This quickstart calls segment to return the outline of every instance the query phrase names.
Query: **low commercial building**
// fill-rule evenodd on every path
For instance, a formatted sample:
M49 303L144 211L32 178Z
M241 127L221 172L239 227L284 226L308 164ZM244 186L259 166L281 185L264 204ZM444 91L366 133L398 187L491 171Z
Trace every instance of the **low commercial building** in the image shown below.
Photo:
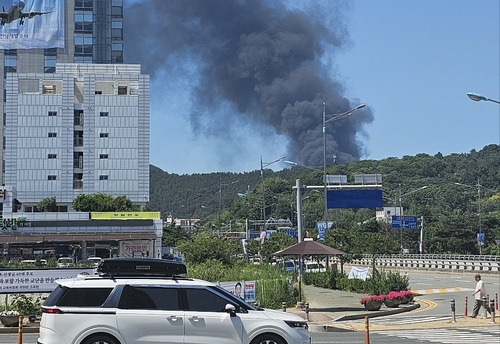
M161 258L162 228L163 224L159 212L94 212L42 213L26 213L18 212L2 219L2 229L0 233L0 243L3 249L3 258L8 260L18 258L26 259L41 258L45 259L53 257L70 256L76 261L85 259L92 256L107 257L148 257Z

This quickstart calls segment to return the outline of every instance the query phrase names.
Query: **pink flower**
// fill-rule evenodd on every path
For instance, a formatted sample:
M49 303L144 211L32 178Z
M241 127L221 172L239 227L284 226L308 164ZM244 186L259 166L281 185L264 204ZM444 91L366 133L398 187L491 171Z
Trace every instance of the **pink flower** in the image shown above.
M371 296L361 298L360 301L361 304L365 304L370 302L373 301L383 302L385 300L386 296L387 295L369 295Z

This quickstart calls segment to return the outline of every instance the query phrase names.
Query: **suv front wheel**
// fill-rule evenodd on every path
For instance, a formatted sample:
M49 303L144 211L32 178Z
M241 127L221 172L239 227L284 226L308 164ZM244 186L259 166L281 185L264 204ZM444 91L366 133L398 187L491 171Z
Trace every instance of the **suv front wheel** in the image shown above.
M95 335L85 339L81 344L120 344L118 340L117 340L113 337L106 335Z
M281 337L273 334L263 334L254 339L251 343L252 344L287 344Z

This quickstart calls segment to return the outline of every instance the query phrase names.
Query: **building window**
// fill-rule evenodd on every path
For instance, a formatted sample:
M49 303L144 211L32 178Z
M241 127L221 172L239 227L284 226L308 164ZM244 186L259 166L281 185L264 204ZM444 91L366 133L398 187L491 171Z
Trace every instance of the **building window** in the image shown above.
M56 92L56 85L43 85L42 88L42 93L45 94L55 94Z
M109 116L109 112L100 112L100 117L108 117Z
M99 175L99 180L108 180L108 175Z
M80 8L84 9L84 8L88 9L92 9L93 7L93 0L75 0L75 9L80 9Z
M57 116L57 111L49 111L48 114L49 117L53 116Z
M99 158L102 159L108 159L108 154L100 154Z
M49 132L48 135L49 138L52 138L57 137L57 133L55 132Z
M118 95L127 95L128 93L128 87L126 86L118 86Z
M4 73L13 72L14 74L17 70L17 51L15 50L5 50L4 53Z
M57 158L57 154L48 154L48 159L56 159Z
M48 180L56 180L56 175L48 175Z
M109 137L109 133L100 133L100 137L102 138L106 138Z
M57 58L57 49L55 48L51 48L49 49L45 49L44 52L44 73L54 73L55 71L56 64Z

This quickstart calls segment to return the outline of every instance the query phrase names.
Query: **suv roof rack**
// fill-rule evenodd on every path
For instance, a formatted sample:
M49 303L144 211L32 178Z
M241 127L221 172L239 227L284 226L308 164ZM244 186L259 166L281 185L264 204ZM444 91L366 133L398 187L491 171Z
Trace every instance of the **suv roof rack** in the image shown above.
M173 277L179 275L187 273L186 266L182 263L176 261L170 260L150 258L105 258L97 265L97 273L101 276L151 276Z

